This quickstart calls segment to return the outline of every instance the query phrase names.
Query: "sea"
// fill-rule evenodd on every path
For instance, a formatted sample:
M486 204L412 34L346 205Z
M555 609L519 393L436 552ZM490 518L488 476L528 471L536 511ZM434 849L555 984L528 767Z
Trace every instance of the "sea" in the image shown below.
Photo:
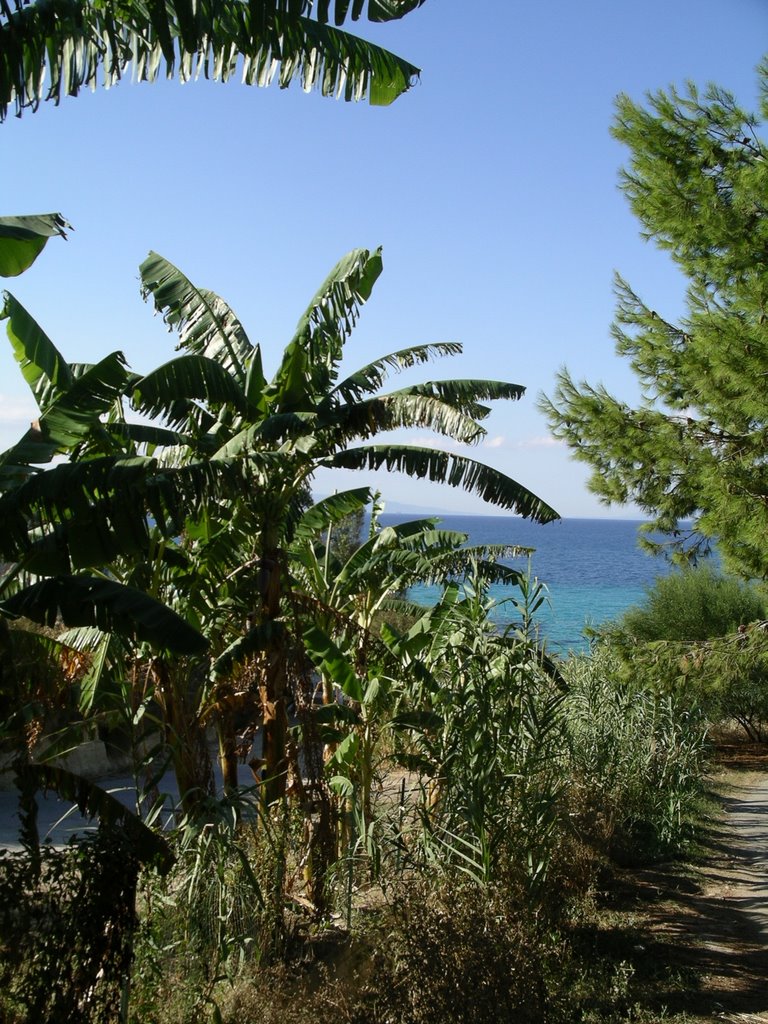
M500 544L534 548L530 557L522 556L505 562L523 573L528 572L545 586L547 599L535 617L539 636L550 651L563 655L588 649L589 631L618 617L628 608L643 601L646 591L658 577L672 571L669 562L663 558L648 555L638 546L638 531L643 521L587 518L570 518L544 525L512 516L439 515L441 528L466 533L470 545ZM519 614L504 598L520 596L517 589L499 585L491 587L490 596L498 603L493 616L502 627L519 618ZM438 587L418 586L409 591L409 598L424 604L434 603L439 593ZM381 518L381 525L393 525L421 517L413 514L385 513Z

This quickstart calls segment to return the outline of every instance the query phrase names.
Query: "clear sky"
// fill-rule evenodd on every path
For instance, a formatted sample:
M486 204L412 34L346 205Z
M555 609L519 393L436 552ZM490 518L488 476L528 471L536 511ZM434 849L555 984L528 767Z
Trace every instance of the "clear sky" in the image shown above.
M633 516L632 508L605 508L585 489L586 471L552 440L534 402L539 391L550 391L560 365L631 400L637 391L609 336L614 269L663 314L674 317L682 309L682 283L667 259L642 240L616 183L625 154L609 134L614 98L621 91L635 98L673 83L714 81L734 92L746 109L757 108L756 66L768 47L767 0L542 0L530 4L502 0L431 0L399 23L355 29L422 67L421 83L386 109L338 102L312 94L207 82L116 85L0 124L2 213L62 212L76 229L67 242L53 240L30 272L7 283L70 361L91 361L120 348L135 371L146 371L172 357L175 340L140 299L137 267L152 248L179 266L196 284L218 291L232 306L273 370L302 310L334 263L350 248L383 246L384 272L348 346L350 368L404 345L445 340L462 341L465 354L421 369L417 377L492 377L526 385L522 402L496 404L485 444L472 453L521 481L567 516ZM15 441L36 411L7 344L0 341L0 449ZM386 499L450 511L493 512L471 496L389 474L376 480ZM318 492L348 485L346 479L318 479ZM410 444L427 438L400 434Z

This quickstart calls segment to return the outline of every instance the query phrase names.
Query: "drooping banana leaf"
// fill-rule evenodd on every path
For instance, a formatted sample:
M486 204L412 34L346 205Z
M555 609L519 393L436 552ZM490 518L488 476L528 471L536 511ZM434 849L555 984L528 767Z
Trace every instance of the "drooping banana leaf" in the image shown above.
M363 396L375 393L384 383L389 375L390 371L399 372L424 363L436 358L461 354L464 349L460 343L444 342L412 346L396 351L379 358L367 365L362 367L337 384L332 393L339 396L345 402L360 400Z
M474 418L452 404L428 395L403 393L396 393L364 399L334 410L329 419L331 430L340 443L348 439L365 439L378 433L404 427L432 430L462 443L473 444L486 435L486 431Z
M66 231L70 226L59 213L10 217L0 217L0 276L5 277L17 276L30 267L51 237L58 235L66 239ZM3 30L0 22L0 37ZM0 63L4 58L0 54Z
M522 485L494 468L457 454L419 446L397 445L370 445L338 452L321 461L321 465L349 469L382 469L404 472L410 476L447 484L478 495L489 503L543 523L560 518L553 508Z
M141 819L115 797L96 784L63 768L45 764L27 764L17 768L16 773L24 788L45 791L52 790L59 796L76 804L83 815L89 818L98 817L104 826L121 828L132 842L137 856L144 863L154 863L161 874L166 874L174 864L175 858L164 838L144 824Z
M327 24L328 4L318 4L319 17L311 17L314 5L308 1L286 4L277 0L166 0L145 5L130 1L116 6L91 0L18 0L14 5L0 3L0 120L14 104L17 115L47 99L58 103L63 96L75 96L84 87L93 88L98 84L113 85L131 68L135 80L148 81L176 75L183 83L200 74L222 82L237 74L248 85L268 86L274 79L284 89L297 80L306 91L316 88L324 95L359 101L367 96L372 104L387 105L409 88L418 75L418 68L383 48L338 28L345 20L349 4L338 0L335 11L336 28ZM420 5L414 1L378 0L369 7L370 21L396 20ZM356 0L354 10L363 10Z
M0 612L11 617L24 616L38 623L51 627L61 623L67 627L94 626L105 632L113 632L127 638L150 643L155 648L180 654L197 655L204 653L208 641L172 610L140 590L104 578L85 576L59 576L43 580L22 589L0 602Z

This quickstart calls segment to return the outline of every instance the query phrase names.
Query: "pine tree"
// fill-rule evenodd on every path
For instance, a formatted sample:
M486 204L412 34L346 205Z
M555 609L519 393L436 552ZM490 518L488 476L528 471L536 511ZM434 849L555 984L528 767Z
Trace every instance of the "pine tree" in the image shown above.
M674 324L644 302L620 276L615 279L618 303L613 329L617 353L628 360L641 385L642 399L633 409L601 386L573 380L566 369L559 374L554 395L539 402L555 435L593 468L588 486L608 504L634 501L654 519L650 529L665 532L678 559L693 558L715 538L727 565L745 576L768 578L768 161L768 148L758 136L758 119L743 112L729 93L711 85L702 96L691 83L682 94L672 90L649 95L644 106L620 96L613 135L630 148L630 162L622 177L622 188L641 223L644 236L668 252L687 278L686 315ZM762 87L761 117L768 120L768 61L759 70ZM703 540L697 539L681 522L692 517Z

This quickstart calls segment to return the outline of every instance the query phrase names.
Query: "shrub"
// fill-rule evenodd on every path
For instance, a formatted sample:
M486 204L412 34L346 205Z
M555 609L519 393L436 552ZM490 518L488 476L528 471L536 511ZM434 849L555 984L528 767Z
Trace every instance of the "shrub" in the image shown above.
M702 717L688 710L671 696L633 688L621 683L622 662L607 645L595 649L590 656L574 657L565 668L570 688L565 707L572 768L572 798L577 823L593 842L621 860L642 861L678 850L685 839L687 823L700 790L700 780L706 749L706 728Z
M101 828L97 833L63 849L43 846L37 857L0 850L0 1019L13 1024L34 1020L38 1024L58 1024L63 1021L97 1022L104 1024L118 1020L126 992L135 920L134 901L139 864L124 836L118 830Z
M643 604L630 608L616 623L617 630L644 641L666 640L704 640L735 632L739 626L765 617L765 598L757 589L733 577L722 575L709 565L702 565L657 578L654 584L647 589Z
M659 578L647 594L645 604L628 610L617 622L601 631L602 636L621 657L623 678L637 688L652 689L660 693L671 694L690 708L700 708L714 722L733 718L741 724L750 740L762 740L768 713L768 636L760 621L766 614L765 600L761 591L734 578L721 575L707 565Z
M512 1021L535 1024L548 1020L547 950L549 944L513 892L501 884L484 888L461 880L459 876L441 883L422 881L402 889L393 903L390 926L377 947L377 964L362 1000L371 1021L393 1024L442 1024L450 1020L460 1020L468 1024L491 1024Z

